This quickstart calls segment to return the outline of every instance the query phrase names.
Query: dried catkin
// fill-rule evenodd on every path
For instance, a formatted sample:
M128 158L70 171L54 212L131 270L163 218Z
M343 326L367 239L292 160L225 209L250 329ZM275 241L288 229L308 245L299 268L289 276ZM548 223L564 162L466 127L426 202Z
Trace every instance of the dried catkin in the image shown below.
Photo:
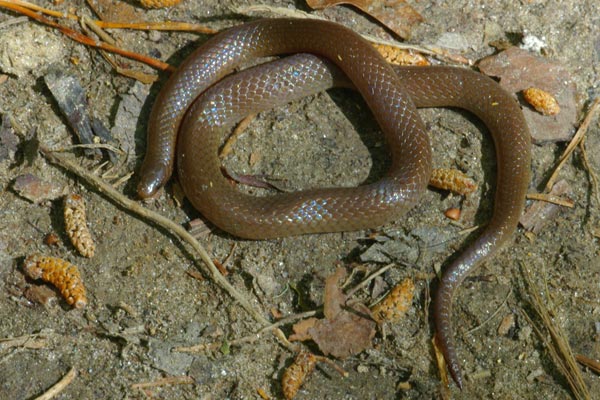
M470 193L477 189L477 185L471 178L462 172L456 169L437 168L432 171L429 183L432 186L436 188L450 191L461 195L465 195Z
M286 400L290 400L294 398L307 377L314 371L318 359L314 354L304 351L299 353L293 363L287 368L282 377L282 389Z
M27 276L34 280L41 279L51 284L57 288L68 304L78 308L84 308L87 304L86 292L78 268L74 265L62 259L36 254L27 257L23 265L23 269Z
M374 318L378 323L399 321L411 307L415 288L414 283L411 278L407 278L403 281L394 287L390 292L382 301L371 308Z
M182 1L180 0L140 0L140 3L143 7L148 8L162 8L171 7L180 3Z
M66 195L64 201L64 216L66 232L74 246L82 256L90 258L94 256L95 248L95 244L88 229L86 216L85 203L84 199L79 195L76 194Z
M427 66L431 64L423 55L410 50L400 49L396 47L384 44L373 43L373 45L378 52L382 55L387 62L394 65L409 66Z
M560 111L560 107L556 98L549 93L543 90L538 88L531 87L522 91L524 99L540 113L546 116L550 116L557 115Z

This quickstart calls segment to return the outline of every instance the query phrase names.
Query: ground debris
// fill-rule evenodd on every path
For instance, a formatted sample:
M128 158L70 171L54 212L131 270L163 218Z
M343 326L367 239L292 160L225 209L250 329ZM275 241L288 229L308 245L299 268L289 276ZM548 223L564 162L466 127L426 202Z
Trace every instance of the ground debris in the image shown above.
M447 190L462 195L466 195L472 193L477 189L477 185L474 180L460 170L443 168L434 168L429 181L429 185L438 189Z
M407 236L402 235L398 237L392 237L385 235L378 235L360 255L359 258L361 262L365 263L369 262L386 263L402 261L411 263L416 261L419 255L418 248L415 244L415 240Z
M521 217L519 221L523 227L527 230L537 234L543 230L550 222L552 222L561 209L559 205L553 203L542 201L536 201L529 207ZM564 179L557 182L552 188L549 195L559 197L566 195L568 196L572 193L572 189L568 182Z
M571 76L566 68L543 58L534 55L525 50L515 47L511 47L496 55L484 58L479 63L479 69L487 75L500 78L500 84L510 93L518 93L531 87L538 88L553 94L556 101L560 104L561 112L553 116L542 115L529 106L523 107L523 112L535 143L555 142L569 140L574 134L577 121L576 106L576 86Z
M0 162L7 160L14 162L15 160L15 155L19 142L19 140L14 131L11 124L10 119L7 114L4 114L1 121L0 130Z
M99 138L101 142L106 143L111 141L110 135L100 122L90 117L85 91L76 77L65 73L57 67L51 69L44 77L44 81L51 92L64 116L82 144L87 145L92 145L97 143L95 137ZM92 148L85 148L84 153L88 156L95 156L100 157L101 153L100 149ZM116 161L116 156L113 152L109 152L109 157L112 153L111 161Z
M87 2L93 9L95 13L99 15L102 20L106 21L127 23L130 22L143 22L143 11L135 7L129 2L124 2L120 1L116 2L111 0L88 0Z
M37 176L30 173L26 173L15 178L13 185L13 190L22 197L36 204L49 200L54 200L63 196L64 196L66 188L55 183L43 180Z
M122 150L127 154L128 162L133 162L139 156L136 151L136 146L135 137L143 132L138 132L140 125L137 121L145 116L140 117L144 103L149 94L150 86L136 81L131 87L128 92L122 95L115 115L114 124L111 130L112 135L121 145Z
M25 78L29 72L37 76L44 72L49 65L56 62L62 62L68 58L66 47L62 41L58 40L54 33L39 25L32 24L22 25L20 24L9 27L4 27L1 32L0 37L0 70L8 74L13 74L20 78Z
M423 17L412 7L403 0L328 0L308 0L307 3L312 9L321 9L341 4L350 4L377 20L404 40L410 38L412 29L416 25L423 21Z
M342 268L338 268L336 272L326 279L324 309L325 319L319 319L313 318L307 322L302 320L294 326L295 335L290 336L290 340L303 340L312 339L325 355L331 355L337 358L344 358L357 354L370 347L375 333L376 324L368 307L361 303L357 303L350 306L346 305L347 297L338 285L345 277L347 272Z

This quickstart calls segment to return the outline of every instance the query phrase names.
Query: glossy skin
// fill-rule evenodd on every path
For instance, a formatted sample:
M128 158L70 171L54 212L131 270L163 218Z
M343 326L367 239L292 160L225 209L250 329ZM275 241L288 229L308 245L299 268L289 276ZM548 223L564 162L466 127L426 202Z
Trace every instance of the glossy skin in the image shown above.
M167 83L157 98L149 124L147 155L143 163L138 191L140 197L149 197L165 184L172 173L176 142L179 178L188 198L203 215L225 231L244 238L262 239L310 233L354 230L376 227L398 218L416 203L425 189L432 168L429 140L415 107L459 106L478 116L488 127L495 143L498 166L497 188L492 219L476 240L467 247L445 271L434 300L434 318L438 340L452 376L460 388L463 382L452 332L451 318L453 294L467 275L512 236L523 208L530 170L530 137L522 114L516 102L491 79L469 70L445 67L406 67L393 70L368 43L346 28L324 21L283 19L258 21L235 27L212 38L189 57ZM257 57L301 52L309 52L327 58L339 67L365 99L382 129L392 155L392 164L388 173L377 182L355 188L326 188L262 197L253 197L237 192L221 174L217 153L222 132L247 114L267 109L336 85L351 86L333 66L315 56L299 55L236 74L211 87L240 63Z

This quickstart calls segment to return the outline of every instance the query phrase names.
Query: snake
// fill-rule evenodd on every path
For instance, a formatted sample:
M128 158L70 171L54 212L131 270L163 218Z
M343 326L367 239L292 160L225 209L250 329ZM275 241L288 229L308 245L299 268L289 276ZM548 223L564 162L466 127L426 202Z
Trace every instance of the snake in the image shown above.
M138 197L151 198L168 180L173 172L176 158L179 182L192 205L219 228L237 237L258 240L314 233L353 231L377 227L399 219L418 202L426 188L432 168L431 147L427 131L417 111L418 107L454 107L467 110L483 121L493 139L497 164L497 178L493 211L490 221L444 270L433 300L433 318L436 338L451 376L459 388L463 388L463 378L453 331L452 316L453 295L468 275L512 237L524 208L526 192L530 182L531 138L518 102L493 79L467 68L440 66L394 68L360 35L339 24L322 20L281 18L252 21L226 30L212 37L190 54L169 78L157 96L148 120L147 149L139 174ZM391 157L389 169L379 180L354 187L319 188L260 196L245 194L233 187L221 170L218 152L222 135L246 115L278 106L334 86L352 87L360 93L383 132ZM290 55L234 74L234 69L263 57Z

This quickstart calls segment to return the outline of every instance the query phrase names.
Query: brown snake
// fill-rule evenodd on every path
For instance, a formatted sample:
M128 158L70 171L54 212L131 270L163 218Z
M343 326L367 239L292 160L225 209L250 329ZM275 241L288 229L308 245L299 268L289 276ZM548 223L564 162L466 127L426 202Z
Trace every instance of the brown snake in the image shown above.
M394 71L366 41L348 29L330 22L311 20L273 19L253 22L232 28L212 38L188 57L168 81L156 99L149 123L147 154L142 166L138 194L143 198L151 196L166 183L172 173L177 146L179 179L189 200L207 218L223 230L243 238L262 239L310 233L343 231L373 228L400 217L418 201L427 184L431 169L431 151L428 137L415 107L459 107L472 112L486 124L495 142L498 173L494 209L491 221L476 239L447 267L434 300L434 316L437 337L452 376L460 388L463 383L451 325L452 296L467 275L512 236L522 211L529 181L530 159L530 135L517 102L493 80L470 70L446 67L405 67ZM336 70L318 57L299 55L244 71L215 84L242 63L259 57L304 52L321 56L336 64L364 98L382 129L392 156L391 168L379 181L354 188L325 188L261 197L248 196L235 190L222 174L217 154L222 132L247 114L270 108L327 88L345 81Z

